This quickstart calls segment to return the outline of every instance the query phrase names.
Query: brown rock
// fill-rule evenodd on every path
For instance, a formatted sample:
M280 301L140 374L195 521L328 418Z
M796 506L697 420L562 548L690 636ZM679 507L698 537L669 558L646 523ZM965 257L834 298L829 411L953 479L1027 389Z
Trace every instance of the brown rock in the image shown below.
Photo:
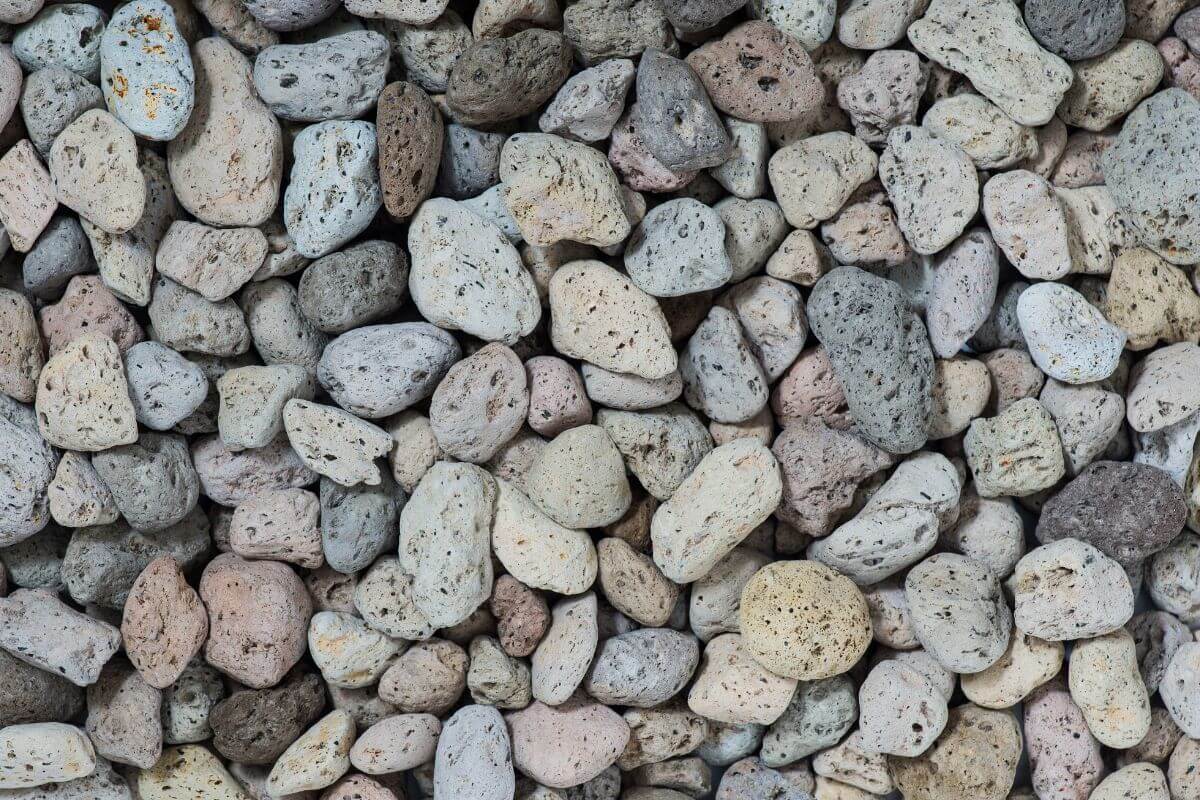
M468 658L463 648L452 642L440 639L432 639L417 644L401 655L382 677L379 684L379 698L395 705L403 713L427 713L442 715L455 705L466 686Z
M155 558L141 573L135 581L126 600L121 628L123 643L131 662L149 685L161 689L168 687L178 678L192 657L198 653L207 635L208 627L207 613L197 594L188 584L178 562L170 555Z
M312 613L312 600L302 582L287 565L272 561L246 561L236 555L227 553L217 557L205 568L200 584L200 595L209 611L210 635L205 648L205 656L208 662L235 679L253 688L264 688L276 685L305 653L307 626Z
M326 705L322 680L313 674L291 676L284 684L272 689L238 691L213 707L208 721L213 730L213 745L223 756L245 764L272 764L296 738L318 718Z
M497 622L497 634L502 647L510 656L521 657L530 655L535 649L549 626L550 617L547 603L540 594L509 575L502 575L495 581L490 602L490 609Z
M6 229L14 249L20 252L28 252L52 217L58 204L49 173L38 157L30 141L24 138L8 151L0 160L0 225Z
M385 86L378 99L376 123L378 142L378 161L385 208L397 220L407 219L432 192L440 163L443 145L444 129L441 116L436 107L422 89L413 83L398 81Z
M1004 800L1013 784L1022 748L1022 737L1015 718L1009 712L984 709L969 704L949 710L949 720L943 733L928 751L915 758L887 756L889 772L896 787L904 797L925 800L958 800L969 797L975 800Z
M459 121L469 125L492 123L513 119L533 111L550 99L570 74L573 48L559 32L531 28L506 38L478 41L464 52L451 71L446 96L449 106Z
M811 59L801 43L768 22L755 20L740 25L720 39L711 41L692 52L686 60L699 76L715 106L722 111L743 120L754 122L779 122L797 119L818 106L824 100L825 92Z
M59 303L43 307L40 312L40 325L51 356L71 341L84 333L98 332L108 336L117 344L122 353L144 339L144 333L137 321L129 311L104 285L98 275L78 275L72 278Z

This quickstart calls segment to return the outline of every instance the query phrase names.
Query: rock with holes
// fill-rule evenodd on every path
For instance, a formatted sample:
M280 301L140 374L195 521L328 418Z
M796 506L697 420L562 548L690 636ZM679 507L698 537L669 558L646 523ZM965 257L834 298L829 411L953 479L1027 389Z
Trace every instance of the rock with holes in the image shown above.
M302 44L279 44L264 49L256 57L253 73L254 86L259 96L277 117L291 121L308 122L357 118L374 105L384 86L390 56L388 42L382 34L361 29Z
M1018 562L1013 575L1015 624L1022 632L1052 641L1064 641L1094 637L1112 632L1126 623L1133 614L1134 597L1128 576L1119 564L1085 541L1067 538L1035 548Z

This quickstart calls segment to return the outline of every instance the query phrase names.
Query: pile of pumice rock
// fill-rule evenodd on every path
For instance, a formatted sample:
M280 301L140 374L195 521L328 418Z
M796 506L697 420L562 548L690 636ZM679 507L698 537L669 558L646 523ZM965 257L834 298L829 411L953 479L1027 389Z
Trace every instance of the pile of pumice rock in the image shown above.
M0 0L0 800L1200 800L1200 0L134 0L126 4Z

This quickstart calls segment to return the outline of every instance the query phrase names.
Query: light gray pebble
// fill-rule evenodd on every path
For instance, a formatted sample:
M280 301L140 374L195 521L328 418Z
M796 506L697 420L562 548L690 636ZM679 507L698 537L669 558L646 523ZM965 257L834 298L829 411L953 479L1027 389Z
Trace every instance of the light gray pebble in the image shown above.
M361 30L341 34L309 43L275 45L262 50L254 60L253 81L258 94L276 116L282 119L305 122L358 118L374 105L384 85L388 71L390 48L386 38L377 32Z
M1121 329L1107 321L1102 313L1077 291L1063 284L1044 282L1030 287L1021 294L1017 307L1018 319L1031 356L1041 370L1051 377L1069 384L1085 384L1102 380L1113 374L1126 341L1126 335Z
M326 562L333 569L345 574L353 574L365 569L384 551L394 547L400 511L407 501L407 494L396 485L390 475L384 472L379 486L366 486L344 487L326 478L320 481L321 539Z
M338 408L293 397L284 406L284 427L290 443L302 462L315 472L328 477L345 486L353 486L361 483L379 485L381 477L376 460L386 455L392 448L392 439L385 431Z
M1126 408L1124 398L1118 393L1105 389L1103 383L1079 385L1066 384L1049 377L1041 390L1039 400L1053 419L1061 440L1066 461L1066 473L1074 476L1102 455L1122 429ZM1168 430L1137 435L1138 454L1133 458L1136 462L1147 463L1170 472L1170 463L1157 463L1149 453L1160 446L1167 447ZM1192 446L1189 442L1187 450L1190 463ZM1195 431L1193 427L1192 438L1194 442Z
M58 462L55 452L39 433L36 425L26 423L15 416L0 415L0 495L5 499L0 505L0 546L10 545L35 534L50 522L48 490L53 479Z
M703 743L695 751L706 763L716 767L727 766L758 751L767 726L754 723L744 723L738 724L709 721L708 733Z
M477 196L500 181L499 173L501 152L508 137L505 133L484 131L449 122L445 129L442 154L434 192L435 196L459 200Z
M1021 332L1017 316L1017 305L1020 294L1031 285L1023 281L1013 281L998 290L996 300L988 317L968 343L975 350L983 352L1006 347L1010 348L1025 349L1025 338Z
M107 105L117 118L139 137L167 142L179 135L190 117L195 99L195 77L187 40L180 33L173 8L166 0L134 0L115 11L100 41L100 81Z
M711 309L680 354L680 371L684 386L683 398L688 404L717 422L730 423L742 422L751 418L766 406L769 390L768 380L744 335L736 316L727 309L718 306Z
M436 630L418 609L412 595L412 576L405 571L396 557L385 556L376 561L362 576L354 590L353 600L355 609L370 627L392 637L418 641L429 639Z
M496 708L482 705L468 705L455 712L444 724L438 742L434 768L434 796L468 800L507 800L515 796L515 775L512 764L511 744L505 722Z
M103 666L120 649L121 635L116 627L75 610L61 601L52 593L42 590L20 589L0 600L0 647L22 661L51 673L60 675L77 686L88 686L98 679Z
M871 585L885 579L920 560L932 550L938 541L938 519L931 509L915 505L904 504L895 506L866 510L838 527L828 536L814 542L807 550L809 558L825 564L850 578L860 586Z
M989 233L983 229L975 229L964 234L936 256L933 277L925 304L925 317L932 349L937 358L948 358L956 354L986 321L995 301L1000 272L999 251Z
M275 31L295 31L315 25L330 16L338 7L337 0L251 0L245 3L246 10L268 29Z
M946 699L937 688L916 669L895 660L885 660L874 667L863 682L859 692L861 713L858 728L864 750L912 758L923 754L941 733L948 720L948 708Z
M606 430L598 425L582 425L563 432L541 450L527 476L528 497L548 516L565 527L576 529L602 527L619 520L633 501L621 454Z
M669 169L675 171L692 170L715 166L724 162L732 153L732 142L700 79L687 63L656 48L648 48L642 55L637 74L638 130L648 150Z
M779 379L798 357L804 346L808 331L803 299L798 289L790 283L771 277L761 276L746 280L730 289L718 302L735 313L744 331L750 347L770 382Z
M661 500L667 499L713 446L712 438L704 424L691 410L679 403L672 403L643 412L602 409L596 414L596 424L605 429L625 460L627 467L650 494Z
M854 124L855 135L870 144L880 145L888 141L890 131L897 126L908 126L915 122L919 103L925 91L929 67L914 52L902 50L882 50L871 54L860 70L840 81L837 86L837 102L849 115Z
M920 563L909 572L905 580L905 591L914 628L925 650L946 669L961 673L981 672L1004 655L1011 634L1013 619L995 575L985 566L967 557L954 553L939 553Z
M213 707L225 697L225 687L220 673L200 659L193 659L185 668L177 680L162 692L161 718L164 744L177 744L203 742L213 735L209 723L209 715Z
M699 662L699 647L695 637L665 628L643 628L609 638L600 644L582 687L590 696L604 704L649 708L665 703L681 691L691 678Z
M287 401L295 397L311 399L314 393L311 379L302 367L290 364L269 366L246 366L228 370L217 381L220 403L218 414L218 428L223 445L232 450L265 447L283 432L283 409Z
M92 265L91 250L78 218L72 215L60 215L51 220L33 247L26 255L22 264L23 282L25 289L43 300L51 300L59 297L72 277L90 271Z
M837 744L853 726L860 712L853 682L846 676L835 677L799 683L787 708L779 718L769 726L762 738L761 758L768 767L781 767Z
M449 455L461 460L477 463L488 461L519 431L527 416L529 401L529 393L524 365L511 349L499 343L492 343L451 367L433 393L429 415L433 431L442 450Z
M297 251L306 257L315 258L331 253L361 233L370 223L383 203L377 164L377 143L374 123L362 121L329 121L314 124L303 129L293 143L293 169L283 200L284 219Z
M85 527L90 525L105 524L115 521L119 514L110 491L96 472L87 456L73 451L66 451L60 461L48 489L49 506L51 515L56 522L67 527Z
M770 257L787 236L789 229L783 212L779 205L772 200L762 199L745 200L735 197L726 197L713 207L725 225L725 249L732 266L731 281L740 281L755 273L760 272Z
M550 626L531 658L532 689L534 698L548 705L559 705L567 701L582 682L593 659L598 643L598 608L595 593L589 592L581 595L562 599L552 609Z
M958 237L975 216L979 206L979 183L974 165L963 149L955 143L935 137L923 127L903 125L892 129L887 138L887 146L879 160L879 176L895 209L899 226L915 251L923 255L940 252Z
M736 633L740 631L739 614L742 590L753 575L770 561L765 554L746 546L740 546L735 548L693 584L689 599L689 623L692 630L704 643L722 633Z
M215 303L161 275L155 281L152 299L148 311L156 335L159 341L177 351L191 351L220 356L232 356L247 352L250 345L250 334L241 310L231 298Z
M594 67L579 72L565 82L539 119L539 128L544 132L567 136L589 142L600 141L608 137L624 109L626 95L635 78L635 68L631 60L623 58L606 60Z
M512 216L505 202L505 188L503 184L496 184L481 194L474 197L461 200L461 204L489 223L497 227L514 246L520 246L523 241L522 235L516 221Z
M208 300L216 302L230 296L244 285L261 266L267 253L268 244L262 232L255 228L214 228L194 222L176 221L169 226L155 254L155 266L159 272L200 293Z
M682 379L677 369L660 378L647 378L637 375L610 371L585 362L580 366L586 390L591 401L597 405L615 409L630 411L652 409L677 399L681 396L683 389Z
M1172 657L1163 675L1159 688L1159 693L1165 706L1173 719L1186 736L1193 738L1200 738L1200 642L1190 642L1179 647Z
M1167 611L1145 611L1136 615L1127 623L1126 628L1133 637L1141 676L1148 692L1152 696L1157 692L1166 669L1175 651L1184 644L1193 640L1191 630L1176 617Z
M1062 641L1094 637L1114 631L1124 625L1132 616L1134 608L1134 594L1125 570L1116 562L1088 543L1068 538L1037 547L1017 562L1012 578L1015 624L1024 633L1051 641Z
M12 40L12 52L27 73L32 73L47 67L56 66L64 68L94 83L99 80L101 61L101 40L108 18L98 7L81 3L65 3L45 7L39 14L18 29Z
M709 168L709 174L731 194L744 199L752 199L763 195L767 188L767 166L770 155L770 150L766 128L763 123L749 122L726 116L723 120L733 143L733 154L722 164Z
M168 430L192 413L204 400L208 391L208 381L201 369L171 349L157 342L140 342L125 352L125 369L135 413L140 424L157 431Z
M56 592L63 587L61 567L71 536L70 531L55 525L50 525L37 534L12 545L0 549L0 556L13 586L31 589L45 589Z
M84 693L76 686L59 675L31 665L0 649L0 723L4 726L42 722L66 722L79 717L84 707Z
M245 314L245 323L258 353L266 364L294 364L305 369L309 375L314 375L323 351L329 338L316 328L303 313L296 289L286 281L277 278L248 284L240 295L241 308Z
M199 481L184 437L170 434L143 433L136 443L108 449L93 456L92 463L98 474L111 491L118 508L130 525L141 531L158 531L180 522L196 505L199 494Z
M403 250L392 242L373 240L360 243L341 251L325 256L310 264L301 276L298 292L300 306L306 317L319 329L327 333L342 333L384 316L399 308L407 291L408 263Z

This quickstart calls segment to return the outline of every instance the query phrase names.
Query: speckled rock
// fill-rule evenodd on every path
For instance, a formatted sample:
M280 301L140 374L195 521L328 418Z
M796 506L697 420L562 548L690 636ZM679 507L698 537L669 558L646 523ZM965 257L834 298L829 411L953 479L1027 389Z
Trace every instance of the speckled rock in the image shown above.
M382 677L379 686L379 697L404 713L430 713L441 716L457 703L466 686L468 667L468 655L461 646L443 639L431 639L414 645L396 659Z
M191 351L225 357L245 353L249 348L251 335L241 310L231 298L215 303L161 275L155 281L152 299L148 311L158 340L178 351Z
M414 640L428 639L435 630L416 606L412 597L412 576L404 571L396 557L382 557L363 573L353 591L353 607L371 627L389 636Z
M311 382L303 368L292 364L282 364L273 366L249 366L230 369L217 381L220 403L218 414L218 427L222 444L232 450L266 447L283 432L283 410L286 402L294 397L309 398L314 394Z
M549 625L550 619L549 610L545 601L538 593L525 586L511 576L505 575L496 579L488 606L497 621L497 632L500 643L508 654L517 657L528 655L533 652Z
M786 711L769 728L763 738L761 757L766 766L778 768L791 764L800 759L838 743L854 724L859 712L853 683L846 676L799 683Z
M1092 637L1111 632L1125 624L1133 614L1133 592L1124 568L1091 545L1075 539L1063 539L1034 549L1019 561L1013 575L1015 625L1024 632L1053 642Z
M1012 627L1012 616L1004 601L997 578L983 565L965 556L953 553L939 553L927 559L909 572L905 580L905 592L915 631L924 648L944 667L960 673L980 672L994 663L1005 653Z
M726 227L716 211L694 199L679 198L666 202L650 211L633 233L625 250L624 263L632 281L646 293L659 297L672 297L722 287L733 275L733 266L725 247Z
M860 705L859 734L864 748L870 751L911 758L919 756L931 746L944 729L948 717L945 699L934 685L914 668L895 660L885 660L873 668L860 687Z
M495 708L477 705L468 705L457 711L443 726L443 733L438 742L434 773L434 790L436 796L454 797L463 800L505 800L515 794L515 784L510 737L502 717Z
M1200 738L1200 703L1197 696L1197 687L1200 683L1200 642L1191 642L1183 645L1176 650L1169 663L1159 686L1159 694L1165 706L1180 729L1190 738Z
M956 143L964 150L978 169L991 169L1012 167L1036 155L1039 151L1035 129L1016 123L993 104L980 95L965 93L940 100L928 109L921 123L937 138Z
M1163 60L1150 43L1134 39L1126 39L1104 54L1073 65L1074 79L1057 114L1069 125L1095 132L1102 131L1125 115L1144 98L1156 89L1163 76Z
M1099 743L1093 738L1080 711L1060 681L1053 681L1035 691L1024 706L1024 729L1030 761L1032 784L1038 795L1063 799L1088 797L1099 782L1104 769Z
M683 395L686 402L715 421L728 423L745 422L765 407L768 399L767 377L745 338L737 317L726 308L714 307L697 329L680 355L680 370L684 385Z
M383 719L362 732L356 740L350 752L350 760L354 767L368 774L379 775L413 769L431 760L434 756L442 725L435 716L427 714L400 714Z
M13 790L69 781L89 776L97 767L97 756L92 744L82 730L74 726L55 722L40 722L6 727L0 735L3 756L0 760L0 785Z
M526 585L536 589L544 589L567 595L578 594L591 586L596 577L597 563L596 549L586 533L561 526L545 514L517 488L503 479L498 479L494 522L491 526L492 548L496 556L512 576Z
M396 219L408 218L432 192L440 163L444 130L440 113L424 91L417 84L398 81L384 86L378 97L376 116L381 186L385 208Z
M887 146L879 160L879 176L896 211L899 226L916 252L930 255L943 250L956 238L975 215L979 205L979 186L974 166L963 150L954 143L939 139L920 126L902 125L892 129L887 138Z
M271 689L236 691L215 706L209 716L214 735L213 745L220 754L247 764L271 764L320 715L325 703L323 686L318 676L311 674L295 674L279 686Z
M99 78L101 37L108 17L101 9L85 4L69 3L42 8L34 18L20 27L13 35L11 53L28 74L52 66L64 68L94 83Z
M254 228L217 229L196 223L177 221L171 224L158 249L155 264L158 271L214 302L225 299L242 287L261 266L268 251L267 237Z
M715 637L705 648L700 667L688 695L688 708L706 718L720 722L770 724L784 713L798 684L794 679L770 673L752 657L740 635L730 633Z
M302 791L323 789L335 783L350 768L349 753L355 737L355 723L348 711L338 709L329 713L301 735L279 758L272 769L266 784L267 790L278 796Z
M1126 417L1133 430L1144 433L1158 431L1181 422L1200 409L1200 403L1196 403L1180 391L1180 387L1188 385L1200 369L1200 348L1190 342L1182 342L1157 349L1145 356L1131 372L1126 397Z
M302 462L316 473L326 476L345 487L363 483L371 486L378 485L381 479L376 460L390 452L392 445L391 437L383 430L340 409L293 397L285 403L283 417L284 425L289 441Z
M204 400L208 391L208 382L201 369L172 350L156 342L142 342L131 347L126 354L125 367L131 398L138 421L152 430L164 431L173 427L192 413Z
M246 4L246 8L258 21L271 30L284 31L298 30L315 24L330 16L338 5L330 0L253 0Z
M27 664L61 676L77 686L87 686L96 682L103 667L120 648L121 634L115 627L74 610L49 592L41 590L19 589L0 601L0 647Z
M625 96L634 81L635 67L628 58L614 58L574 75L565 82L539 119L539 127L543 132L567 136L590 142L608 138L624 107Z
M57 206L56 191L53 181L53 176L39 160L29 140L21 140L0 159L0 219L15 250L25 252L31 249L41 233L50 221Z
M1110 0L1032 0L1024 7L1024 17L1031 33L1043 47L1069 61L1077 61L1102 55L1116 45L1125 29L1126 19L1125 3Z
M596 650L598 639L597 600L592 592L581 595L561 600L553 607L550 627L532 655L531 664L533 697L548 705L563 704L583 682Z
M1072 699L1079 707L1093 735L1104 745L1116 748L1130 747L1141 741L1149 731L1151 716L1149 695L1139 673L1134 639L1126 630L1120 629L1112 633L1078 642L1074 646L1070 655L1069 684Z
M25 289L40 298L48 301L58 298L72 277L89 271L91 264L90 245L78 219L72 216L60 216L51 220L22 262L23 281Z
M995 662L983 671L962 676L961 685L964 693L970 701L986 708L1010 708L1025 699L1034 690L1058 674L1064 659L1064 648L1061 642L1051 642L1036 638L1019 630L1014 630L1005 653Z
M65 127L86 110L102 108L104 104L103 95L100 89L85 78L61 66L48 66L26 76L20 102L21 112L30 138L37 151L44 157L49 153L54 139Z
M191 461L186 441L177 435L145 433L135 443L111 448L92 457L92 465L111 492L118 509L130 524L140 530L153 532L172 526L181 520L195 507L199 493L199 480Z
M246 559L269 559L292 563L311 569L319 568L324 562L318 523L320 511L317 495L310 491L296 487L262 492L240 503L235 510L228 530L228 541L231 551Z
M656 48L648 48L639 63L637 79L638 114L638 129L648 150L670 170L689 170L715 166L725 161L732 152L732 142L719 116L713 107L703 83L688 64ZM664 122L679 117L681 125L668 127Z
M115 659L106 665L98 681L87 689L88 712L86 730L99 755L118 763L130 764L145 769L152 767L161 753L162 746L160 714L161 708L161 693L145 682L136 670L124 659Z
M503 38L491 38L480 40L466 49L452 68L446 90L446 101L458 120L469 125L477 125L513 119L535 110L551 98L569 75L572 53L569 42L558 32L534 28Z
M460 459L476 463L490 460L518 431L528 414L529 392L524 367L511 349L499 343L492 343L452 366L434 391L430 409L431 426L442 452Z
M624 750L630 734L628 725L615 711L581 696L555 707L536 702L524 710L507 715L506 720L512 739L513 762L516 768L546 787L573 787L593 779L614 763Z
M892 755L888 757L888 770L897 788L903 796L922 797L931 800L949 800L954 797L969 796L987 800L1000 800L1007 797L1015 779L1022 748L1022 736L1016 720L1006 712L990 710L967 704L950 710L945 734L925 753L912 759Z
M371 31L352 31L302 44L279 44L264 49L256 57L253 73L254 86L259 96L278 118L306 122L358 118L374 104L384 86L389 60L389 47L384 35Z
M1017 306L1018 318L1031 355L1042 370L1052 377L1070 384L1091 383L1108 377L1114 371L1125 342L1125 332L1107 321L1101 312L1087 302L1081 294L1063 284L1043 283L1031 287L1022 293Z
M1096 800L1118 800L1118 798L1140 797L1149 800L1167 800L1170 796L1166 777L1158 766L1146 763L1135 763L1124 767L1114 772L1104 779L1090 796Z
M871 144L880 145L887 141L890 131L896 127L915 124L919 102L927 84L928 68L913 52L900 50L884 50L872 54L860 70L842 79L837 85L837 103L852 119L856 136Z
M91 452L134 442L137 438L136 421L117 344L102 334L90 333L75 339L49 358L39 377L35 403L39 430L46 441L55 446Z
M63 456L47 489L50 513L54 520L61 525L72 528L106 524L116 521L119 514L111 492L95 471L87 457L69 450Z
M181 747L167 748L152 769L141 771L137 778L137 790L142 800L183 800L190 797L201 796L215 800L242 800L248 796L240 785L211 751L201 745L186 745Z
M133 133L114 116L104 111L93 109L82 113L60 133L49 152L48 165L59 202L75 211L100 228L111 233L122 233L134 227L142 215L146 202L146 189L144 177L138 167L136 145Z
M1026 398L1011 405L999 416L973 421L964 440L964 450L980 495L987 498L1005 495L1023 496L1052 486L1066 472L1062 445L1052 417L1036 399Z
M191 658L199 651L208 631L207 614L196 593L187 583L179 563L172 556L161 556L150 563L134 582L125 605L121 628L123 642L130 659L145 681L155 688L166 689L181 675Z

